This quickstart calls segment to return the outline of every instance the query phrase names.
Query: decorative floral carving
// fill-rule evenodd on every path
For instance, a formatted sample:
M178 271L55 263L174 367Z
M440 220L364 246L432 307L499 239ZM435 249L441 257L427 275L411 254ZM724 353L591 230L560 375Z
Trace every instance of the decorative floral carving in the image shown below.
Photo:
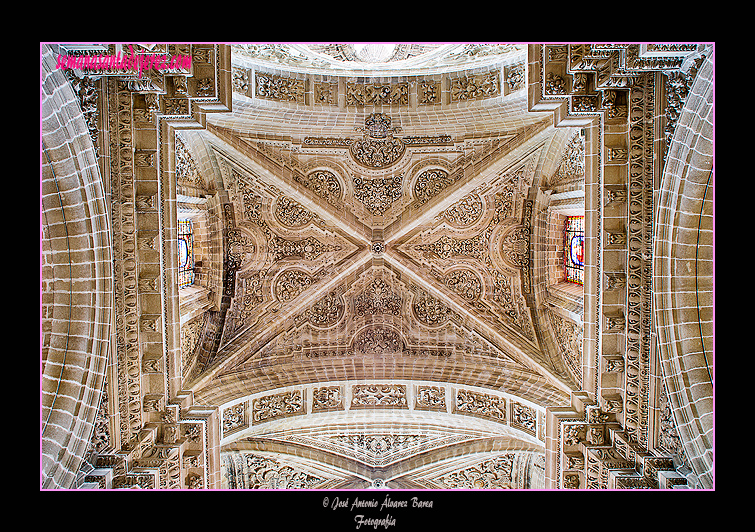
M431 104L440 102L440 82L424 81L420 81L418 84L418 104Z
M354 301L354 306L357 316L361 316L377 314L388 314L399 315L401 312L401 297L393 293L389 284L383 279L377 278L370 283L363 293L356 297Z
M227 249L226 259L231 267L237 269L241 269L247 257L255 251L255 246L252 239L247 236L241 230L235 229L226 231Z
M343 315L344 309L343 299L334 292L330 292L323 297L309 308L305 314L309 322L316 327L326 328L335 325Z
M372 434L350 434L332 437L333 440L367 452L374 456L380 457L421 443L423 438L419 435Z
M299 259L307 261L313 261L323 253L341 250L339 245L324 244L314 237L311 236L301 240L288 240L276 235L271 240L269 246L269 250L272 254L275 261L286 259Z
M401 198L403 175L396 175L383 178L368 179L357 176L353 178L354 192L354 197L364 204L368 211L377 216L383 215L395 200Z
M303 207L299 203L284 196L280 196L277 201L274 213L277 220L284 225L291 227L302 227L306 225L315 218L314 214Z
M346 105L364 106L369 105L408 105L408 83L386 84L375 84L347 83L346 90Z
M331 204L335 204L340 200L342 193L342 189L340 183L333 173L325 170L316 170L305 176L298 174L294 174L294 180L303 185L320 197L324 199Z
M467 196L460 201L450 207L443 213L443 217L452 225L456 227L463 228L471 226L481 218L484 210L483 203L480 197L476 194L472 194Z
M566 94L565 86L565 82L564 78L551 72L546 75L545 94L552 95L561 95Z
M181 327L181 343L182 365L183 370L186 371L191 360L191 356L199 341L201 335L203 323L203 319L199 317L186 322Z
M240 488L251 489L309 489L314 488L323 483L324 479L302 471L298 471L273 459L252 454L247 454L243 473L244 483Z
M176 137L175 142L175 153L176 175L177 180L183 182L200 187L202 186L202 180L197 167L187 148L180 138Z
M278 76L257 72L255 73L256 85L256 97L277 101L288 102L304 103L305 85L304 80Z
M458 239L444 235L434 242L425 244L419 244L415 245L415 249L437 256L439 258L446 259L457 256L464 256L476 258L484 261L487 254L487 248L488 240L486 234L481 234L469 239Z
M415 315L419 321L426 325L433 326L441 324L450 318L451 313L449 308L439 300L426 294L422 294L415 299L413 303L413 309Z
M506 77L506 81L509 87L509 91L512 92L519 90L524 86L525 78L525 67L524 63L518 63L516 64L507 66L505 69Z
M537 414L534 409L516 402L512 402L512 407L511 426L522 429L534 435L536 432L536 426Z
M514 454L506 454L502 456L487 460L475 466L448 474L440 478L440 482L448 488L455 489L492 489L511 488L514 458Z
M247 403L243 402L223 410L222 427L223 434L224 436L236 431L248 425L246 414L246 409Z
M252 407L252 415L253 423L257 423L270 420L278 417L303 413L304 409L303 394L301 390L294 390L269 396L262 397L254 400Z
M406 147L401 139L392 137L395 129L391 127L391 118L381 113L372 113L365 120L364 135L362 139L354 140L350 146L350 152L355 161L364 166L372 168L384 168L396 162L403 154Z
M278 300L284 302L292 300L308 287L312 284L312 277L304 271L292 269L285 271L277 277L274 286L274 292Z
M340 386L328 386L326 387L316 388L313 393L313 401L312 408L313 412L343 408L343 394Z
M492 419L501 422L506 422L506 407L505 398L467 390L457 390L455 411L459 413L463 413Z
M445 285L469 301L476 301L481 297L482 291L482 285L476 274L471 269L459 269L451 272L445 276L444 281Z
M241 69L234 66L232 69L232 86L234 91L242 94L246 94L248 90L249 82L249 72L245 69Z
M500 95L499 81L500 71L495 71L485 74L459 77L451 80L451 101L455 102L492 97Z
M423 171L415 182L414 189L414 196L420 206L438 194L442 190L455 182L456 178L450 175L446 171L439 169L432 169Z
M553 178L553 183L557 183L575 180L584 178L585 166L585 150L584 137L577 132L570 140L562 157L561 162L557 171Z
M377 355L401 353L404 349L404 342L397 332L388 328L376 327L366 329L360 332L354 339L353 348L356 353L360 353L366 355Z
M333 105L337 103L336 100L338 89L338 85L335 83L324 83L314 82L314 101L317 103Z
M352 390L352 400L351 407L407 407L406 390L405 385L389 384L368 384L366 385L353 385Z
M431 386L418 386L416 393L416 408L422 409L441 410L446 411L445 389L441 387Z
M564 360L574 376L581 376L582 356L582 342L583 328L575 323L562 317L555 313L551 312L550 315L553 326L557 344Z
M529 264L529 232L526 227L516 227L513 231L509 232L502 240L502 252L504 260L511 266L521 268L526 268Z

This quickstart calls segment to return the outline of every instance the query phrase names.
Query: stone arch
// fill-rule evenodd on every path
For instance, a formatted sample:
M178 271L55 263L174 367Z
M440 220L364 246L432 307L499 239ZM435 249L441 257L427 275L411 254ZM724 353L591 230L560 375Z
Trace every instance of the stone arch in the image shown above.
M681 441L701 487L711 488L713 483L713 306L713 64L709 56L701 65L674 132L662 178L656 227L657 233L654 252L655 318L658 336L658 347L664 380Z
M110 230L103 183L94 147L77 97L62 70L56 70L54 52L46 45L42 50L43 71L41 113L42 158L41 171L41 244L43 277L42 294L42 312L41 443L43 488L75 488L76 475L81 465L94 429L95 417L103 395L106 370L110 356L110 319L113 287Z

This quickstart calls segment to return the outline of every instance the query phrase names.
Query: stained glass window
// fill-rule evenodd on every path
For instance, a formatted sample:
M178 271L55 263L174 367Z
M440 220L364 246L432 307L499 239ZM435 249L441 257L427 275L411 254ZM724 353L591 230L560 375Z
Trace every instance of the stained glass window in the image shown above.
M178 220L178 257L179 267L178 276L179 288L183 288L192 285L194 281L194 244L192 222L189 220Z
M582 285L584 284L584 216L571 216L566 218L564 229L564 269L566 281Z

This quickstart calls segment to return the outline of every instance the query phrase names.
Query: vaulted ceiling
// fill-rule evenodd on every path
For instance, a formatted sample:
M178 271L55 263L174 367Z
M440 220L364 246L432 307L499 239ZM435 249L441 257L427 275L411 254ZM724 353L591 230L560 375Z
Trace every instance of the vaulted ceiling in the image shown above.
M260 487L273 476L284 485L358 487L382 482L395 487L524 487L536 485L544 445L544 408L566 403L575 384L557 349L539 298L543 280L534 274L534 227L540 189L558 169L572 131L554 127L552 113L528 113L525 80L527 47L507 45L235 45L233 58L234 112L208 116L206 130L179 132L180 145L201 178L191 184L179 177L179 198L200 197L207 206L207 245L223 253L223 283L204 322L184 388L193 391L195 402L223 407L224 482L235 487Z

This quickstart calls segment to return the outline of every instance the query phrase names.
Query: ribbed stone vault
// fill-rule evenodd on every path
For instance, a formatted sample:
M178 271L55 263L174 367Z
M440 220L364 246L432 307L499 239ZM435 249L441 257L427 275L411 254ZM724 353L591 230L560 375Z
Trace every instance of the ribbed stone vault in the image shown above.
M210 116L205 130L180 132L179 138L203 179L202 194L212 200L220 229L213 238L224 249L226 304L221 322L213 322L214 347L206 348L211 329L207 320L184 369L195 403L219 406L223 425L221 457L225 487L258 487L301 482L303 487L355 487L383 481L389 487L459 487L478 481L489 487L542 487L545 408L567 402L573 381L557 349L544 340L538 309L534 307L531 250L533 207L543 172L553 172L562 158L564 131L554 128L549 114L527 112L523 69L526 54L522 47L504 47L476 56L475 69L454 60L431 72L419 63L440 50L397 51L410 57L369 68L413 66L414 75L372 79L343 76L359 62L352 53L331 47L318 50L344 65L280 66L306 50L302 47L280 47L275 57L261 49L234 49L234 112ZM417 91L432 84L439 90L433 104ZM325 100L321 81L337 93ZM359 393L365 393L371 403L358 404ZM422 399L443 403L423 407ZM247 485L254 476L261 485Z

